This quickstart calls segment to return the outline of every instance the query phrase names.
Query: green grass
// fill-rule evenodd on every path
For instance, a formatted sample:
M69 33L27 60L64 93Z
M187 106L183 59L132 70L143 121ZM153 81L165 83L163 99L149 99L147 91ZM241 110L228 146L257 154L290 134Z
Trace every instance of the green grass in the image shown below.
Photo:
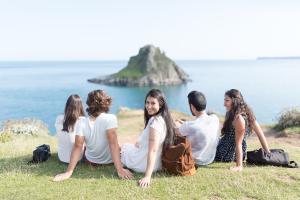
M13 138L13 134L9 132L0 132L0 143L4 143L12 140Z
M207 167L199 168L195 176L189 177L182 177L170 176L162 172L153 174L151 187L146 189L138 188L137 183L142 174L135 174L134 180L119 180L114 167L105 167L93 168L82 163L78 165L72 177L68 180L57 183L52 181L53 177L58 173L65 171L67 166L58 161L56 150L56 138L49 136L42 136L38 137L30 136L19 136L12 140L0 144L0 199L114 199L281 199L300 199L300 170L287 168L246 166L242 173L235 173L227 170L234 163L213 163ZM121 140L129 134L137 133L136 131L142 129L142 117L138 111L130 117L130 111L119 114L119 136ZM46 143L51 145L52 156L49 161L36 165L26 165L31 158L32 152L36 146ZM289 152L291 158L299 162L300 154L300 147L287 143L281 143L274 139L268 144L273 148L282 148ZM259 148L259 144L257 140L250 139L249 142L249 150ZM137 126L127 125L127 121Z
M292 134L300 134L300 126L293 126L295 127L291 127L284 129L287 133Z
M113 76L117 78L126 78L137 79L143 77L146 73L142 71L141 67L139 66L142 64L140 60L135 59L131 59L130 62L127 67L121 70L115 74Z
M126 69L124 69L122 70L112 76L119 78L128 78L137 79L142 77L143 76L145 75L141 72L136 70Z

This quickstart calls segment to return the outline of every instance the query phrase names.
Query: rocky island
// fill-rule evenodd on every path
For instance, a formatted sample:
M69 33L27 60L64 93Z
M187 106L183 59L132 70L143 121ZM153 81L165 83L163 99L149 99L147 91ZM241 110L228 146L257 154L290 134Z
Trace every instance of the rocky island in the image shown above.
M160 51L160 49L152 45L147 45L139 49L138 55L130 57L129 61L126 67L121 70L117 73L106 76L102 76L90 79L88 79L89 82L109 85L122 86L146 86L169 85L178 85L189 81L188 75L173 61L165 55L165 53Z

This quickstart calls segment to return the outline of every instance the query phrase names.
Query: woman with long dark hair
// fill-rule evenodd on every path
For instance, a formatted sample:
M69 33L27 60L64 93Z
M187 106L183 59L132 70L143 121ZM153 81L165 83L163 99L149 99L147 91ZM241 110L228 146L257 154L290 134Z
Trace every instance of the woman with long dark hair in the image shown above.
M139 180L139 185L142 187L146 187L150 185L150 183L152 172L154 172L161 169L161 155L163 148L173 144L174 134L174 124L169 111L166 99L161 91L157 89L153 89L148 92L145 99L144 114L144 122L145 124L143 132L140 135L138 141L135 145L131 144L124 144L121 149L121 161L126 167L138 172L145 173L145 177Z
M110 165L114 164L117 171L118 177L126 179L130 179L133 177L131 172L123 168L120 159L120 150L119 146L116 132L117 124L117 120L116 116L112 114L108 114L109 109L113 99L102 90L94 90L88 94L88 97L86 103L88 107L87 110L88 115L83 126L79 128L76 132L75 143L72 151L71 156L70 162L67 169L65 173L59 174L54 177L54 181L62 181L71 177L72 173L76 166L80 156L80 152L84 144L86 148L84 154L84 160L86 164L93 166L97 166Z
M265 136L252 111L243 98L241 92L235 89L231 89L225 93L224 102L224 106L227 110L222 130L221 129L222 136L217 147L215 161L220 162L236 162L236 166L231 168L232 171L242 171L243 166L242 163L245 158L247 145L246 142L246 138L250 135L251 131L254 131L258 137L261 144L263 148L266 152L270 152Z
M57 116L55 124L58 141L58 156L59 160L65 163L69 163L72 150L74 142L75 142L75 130L76 130L78 126L79 128L83 122L84 124L84 112L82 102L80 96L76 94L73 94L68 97L65 107L64 112L65 113L58 116ZM81 151L79 159L81 159L82 155L82 151Z

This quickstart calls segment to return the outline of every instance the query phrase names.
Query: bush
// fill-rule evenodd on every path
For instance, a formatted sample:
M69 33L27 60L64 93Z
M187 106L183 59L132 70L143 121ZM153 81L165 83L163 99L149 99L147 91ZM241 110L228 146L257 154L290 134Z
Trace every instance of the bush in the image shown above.
M49 130L46 124L40 120L34 119L23 119L21 120L7 120L2 123L2 131L8 133L15 134L34 135L45 135L49 134Z
M0 132L0 143L4 143L12 140L13 138L13 134L8 132Z
M291 127L295 127L300 126L300 110L297 108L290 108L280 113L278 119L278 124L276 126L279 130L283 130L283 129Z

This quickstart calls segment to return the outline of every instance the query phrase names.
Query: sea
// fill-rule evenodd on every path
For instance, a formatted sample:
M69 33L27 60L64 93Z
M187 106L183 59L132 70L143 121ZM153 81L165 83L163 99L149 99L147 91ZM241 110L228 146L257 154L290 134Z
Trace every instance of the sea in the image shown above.
M247 103L253 110L259 123L268 124L275 124L280 113L287 109L300 106L300 59L254 59L252 60L182 60L174 61L190 76L191 82L178 86L144 87L121 87L101 85L87 82L87 79L110 74L117 72L127 65L127 60L103 61L28 61L0 62L0 122L10 119L37 118L45 122L53 135L55 131L54 124L56 116L62 113L68 96L72 94L79 94L85 104L87 94L91 91L97 89L105 90L113 99L110 112L116 114L123 107L138 109L143 109L145 96L151 88L157 88L162 90L167 98L170 109L190 114L187 98L188 93L193 90L201 91L206 95L208 110L224 115L225 111L223 105L224 93L228 90L233 88L241 91Z

